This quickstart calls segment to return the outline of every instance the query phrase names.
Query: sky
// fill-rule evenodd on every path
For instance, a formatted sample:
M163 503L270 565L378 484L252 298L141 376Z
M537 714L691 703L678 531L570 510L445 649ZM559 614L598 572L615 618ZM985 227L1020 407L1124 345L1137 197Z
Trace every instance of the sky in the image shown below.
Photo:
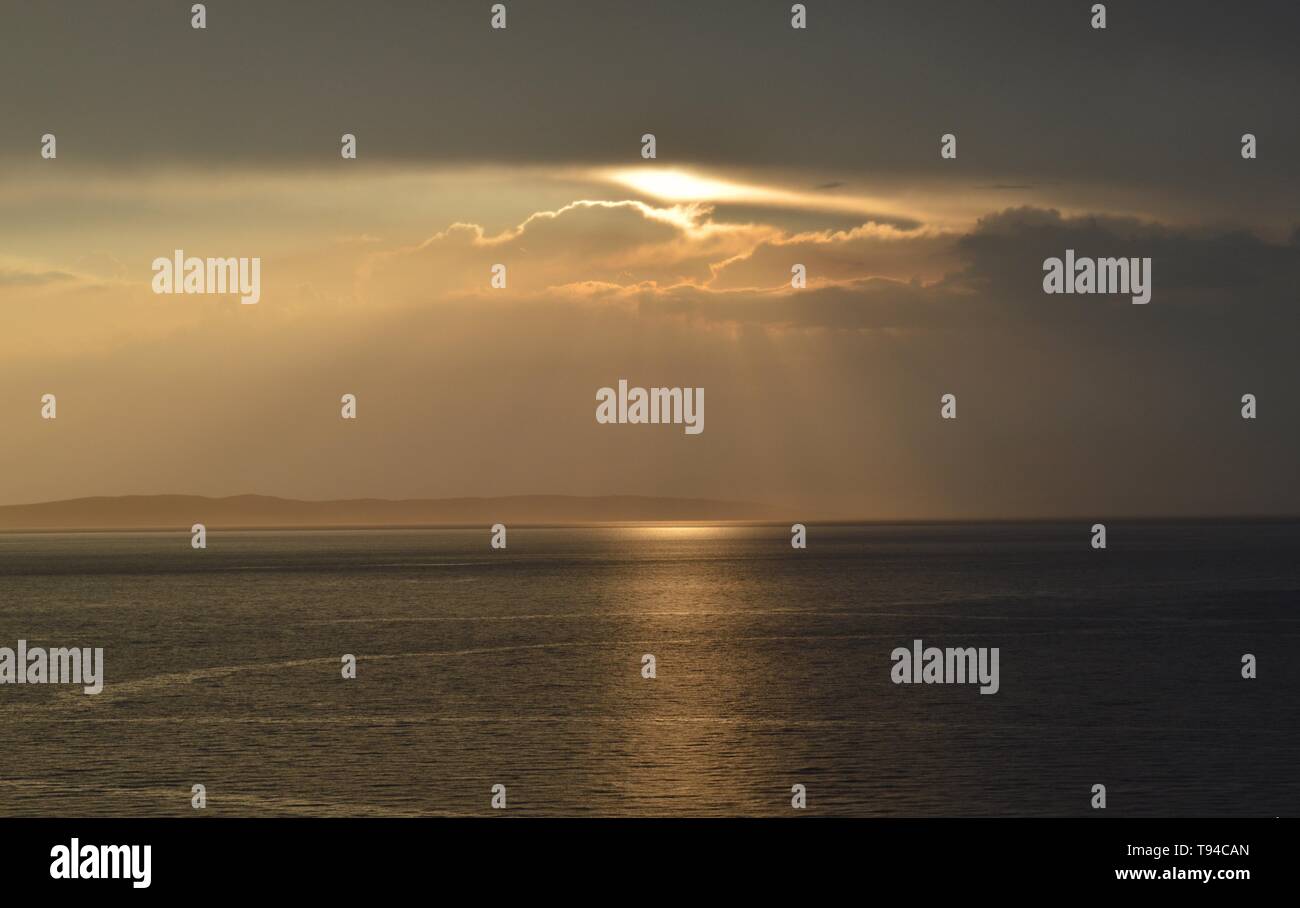
M814 518L936 519L1300 513L1297 301L1300 273L1300 65L1292 49L1300 11L1289 3L1112 3L1104 31L1090 28L1091 3L808 2L808 28L791 29L789 2L507 2L507 29L492 30L490 3L208 2L206 30L191 29L189 3L0 2L0 504L120 494L276 495L309 499L628 494L762 501ZM261 258L261 299L152 293L152 261L178 248L188 255ZM1152 258L1152 299L1043 293L1043 260L1064 253ZM629 385L705 388L705 430L596 423L596 390ZM356 394L358 419L340 419L340 397ZM57 419L41 419L41 395L57 395ZM957 419L940 419L941 395L956 395ZM341 134L357 136L356 160L340 157ZM791 264L806 265L807 288L791 288ZM1256 135L1258 158L1242 159L1242 134ZM1245 393L1257 396L1258 418L1240 418ZM956 135L957 158L940 157L942 135ZM489 285L495 263L507 265L507 288ZM56 135L57 158L41 158L44 134ZM641 157L643 134L655 134L657 158Z

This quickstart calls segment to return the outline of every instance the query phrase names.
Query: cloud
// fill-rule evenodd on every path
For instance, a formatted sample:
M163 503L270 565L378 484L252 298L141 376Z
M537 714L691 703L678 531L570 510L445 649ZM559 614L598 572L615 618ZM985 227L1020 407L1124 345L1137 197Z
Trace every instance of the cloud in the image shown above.
M634 304L645 314L759 326L883 332L904 335L933 330L997 330L1017 318L1016 332L1071 328L1083 337L1103 335L1115 312L1131 304L1122 297L1046 296L1042 291L1042 261L1073 248L1079 256L1151 257L1154 285L1153 307L1207 306L1253 314L1260 324L1290 323L1294 309L1288 302L1300 280L1300 245L1273 243L1246 231L1180 227L1105 215L1066 217L1056 210L1024 207L989 213L966 232L919 228L911 231L869 222L847 230L789 232L772 225L721 221L709 205L657 207L639 201L580 201L553 211L535 213L513 228L489 236L479 225L455 224L418 245L376 254L364 265L362 285L367 298L429 304L467 297L517 301L534 298L557 302ZM1201 313L1162 329L1171 343L1210 316ZM508 293L489 289L490 266L498 262L508 265ZM790 288L791 265L806 266L809 283L802 291ZM1125 330L1152 331L1149 319Z
M498 263L507 265L507 289L512 297L592 284L626 287L647 283L663 286L704 283L712 277L711 266L750 249L775 231L763 226L714 223L708 219L708 207L685 205L655 207L638 201L577 201L555 211L536 212L514 228L489 236L480 225L456 223L415 246L374 254L362 268L363 293L369 301L429 302L464 296L500 295L490 285L491 267Z
M872 223L841 231L829 231L780 236L762 242L746 253L716 265L710 287L718 291L746 288L772 289L790 286L792 264L805 264L810 287L828 283L859 281L869 278L885 278L902 281L934 281L959 264L955 251L956 235L946 232L918 230L907 231Z
M1300 248L1268 241L1246 230L1175 227L1157 223L1100 215L1068 218L1053 210L1017 208L986 216L959 242L967 265L960 280L989 292L1031 295L1034 288L1041 297L1041 263L1047 256L1059 256L1072 247L1079 256L1151 257L1158 302L1233 302L1232 293L1264 298L1283 293L1300 277Z
M631 291L692 287L721 292L741 290L775 290L789 286L792 263L805 264L812 286L877 278L905 281L936 281L958 263L955 233L923 229L908 230L872 222L843 229L791 232L773 224L717 218L713 206L698 204L655 206L641 201L578 201L556 210L536 212L514 227L491 235L479 224L456 223L416 245L375 253L366 260L360 274L363 296L370 302L436 303L465 296L507 298L490 287L491 267L506 264L510 297L571 293L581 298L626 296Z

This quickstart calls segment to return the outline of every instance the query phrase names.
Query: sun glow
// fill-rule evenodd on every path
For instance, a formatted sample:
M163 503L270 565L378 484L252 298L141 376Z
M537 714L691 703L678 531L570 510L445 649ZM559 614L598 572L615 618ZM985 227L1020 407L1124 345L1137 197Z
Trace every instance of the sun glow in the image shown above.
M607 176L615 182L658 199L675 202L693 202L755 200L770 192L759 187L749 186L703 176L679 169L623 168L608 172Z
M845 194L833 194L726 180L679 168L664 169L649 165L644 167L604 168L593 174L598 179L616 184L661 201L683 204L725 203L860 215L866 218L884 217L905 220L915 220L918 214L911 206L892 200Z

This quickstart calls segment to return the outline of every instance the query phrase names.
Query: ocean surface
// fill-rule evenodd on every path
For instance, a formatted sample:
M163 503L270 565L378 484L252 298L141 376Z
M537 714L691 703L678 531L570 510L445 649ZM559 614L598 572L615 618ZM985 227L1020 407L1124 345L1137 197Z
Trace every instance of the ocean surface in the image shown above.
M1300 523L1252 523L1111 523L1105 552L1091 549L1089 524L810 526L807 550L792 550L789 527L511 528L504 552L490 549L488 529L209 532L207 550L193 550L188 533L0 534L0 646L103 646L106 680L98 696L73 686L0 684L0 815L791 815L791 786L807 786L807 816L1090 815L1093 784L1106 785L1107 815L1300 815ZM890 652L917 639L928 645L999 647L1000 691L981 696L976 685L892 683ZM506 811L491 810L491 788L506 785ZM357 656L357 679L341 678L342 655ZM1245 652L1258 659L1257 679L1240 677ZM191 808L191 785L206 786L207 808ZM655 655L657 678L641 677L646 653Z

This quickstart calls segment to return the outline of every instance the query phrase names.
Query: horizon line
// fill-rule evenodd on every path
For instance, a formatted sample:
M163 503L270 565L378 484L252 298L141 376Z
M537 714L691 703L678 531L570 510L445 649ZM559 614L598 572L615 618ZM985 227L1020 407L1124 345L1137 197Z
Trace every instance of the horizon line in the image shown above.
M186 500L229 505L243 501L318 507L374 504L408 506L540 502L549 501L608 506L622 502L669 507L675 505L702 510L688 516L555 514L495 515L514 526L538 528L667 526L777 526L795 522L826 525L917 525L1082 523L1115 521L1132 523L1283 522L1300 520L1300 513L1180 514L1152 513L956 516L875 516L817 513L799 514L799 507L737 500L640 494L573 495L548 493L440 498L391 498L375 497L308 499L253 493L219 496L171 493L104 495L0 505L0 517L31 510L37 512L91 503L102 506L139 500L179 505ZM408 520L394 520L387 514L364 515L326 514L314 521L304 514L263 514L261 520L250 514L213 515L218 522L204 521L201 513L188 517L154 512L132 521L127 515L41 515L46 518L25 526L20 518L9 526L0 525L0 534L80 532L177 532L199 522L221 531L400 530L479 528L490 518L463 513L445 516L412 514ZM732 516L707 514L713 507Z

